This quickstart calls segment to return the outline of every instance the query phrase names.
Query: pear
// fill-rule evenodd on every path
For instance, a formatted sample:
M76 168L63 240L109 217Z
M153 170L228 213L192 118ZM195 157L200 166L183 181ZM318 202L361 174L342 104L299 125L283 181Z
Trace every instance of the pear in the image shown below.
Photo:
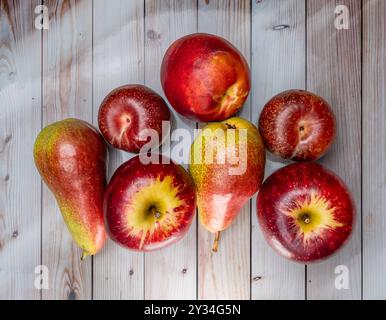
M189 170L196 187L199 222L210 232L216 234L212 250L217 251L221 231L229 227L244 205L260 188L264 176L265 158L265 153L263 141L257 128L247 120L238 117L233 117L225 121L207 124L197 135L191 147Z
M36 166L43 180L55 196L57 202L65 222L76 244L83 249L82 259L89 255L94 255L103 247L106 237L103 214L103 197L106 186L106 169L107 153L106 146L102 137L91 125L84 121L76 119L66 119L47 126L39 133L34 146L34 158Z

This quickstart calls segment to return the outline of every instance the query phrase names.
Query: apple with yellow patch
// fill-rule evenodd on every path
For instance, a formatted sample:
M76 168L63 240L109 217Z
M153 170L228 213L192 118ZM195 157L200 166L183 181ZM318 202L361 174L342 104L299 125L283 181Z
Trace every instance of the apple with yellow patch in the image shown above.
M315 163L294 163L278 170L265 181L260 189L257 200L257 212L258 220L266 240L278 253L287 258L301 262L311 262L326 258L338 250L348 239L352 230L355 211L353 200L347 187L339 177L319 164Z
M195 191L192 179L182 166L175 164L164 156L158 156L157 163L143 164L139 155L122 164L117 170L108 185L104 199L104 211L106 227L111 239L126 248L141 251L150 251L162 248L175 242L182 238L187 232L195 214Z

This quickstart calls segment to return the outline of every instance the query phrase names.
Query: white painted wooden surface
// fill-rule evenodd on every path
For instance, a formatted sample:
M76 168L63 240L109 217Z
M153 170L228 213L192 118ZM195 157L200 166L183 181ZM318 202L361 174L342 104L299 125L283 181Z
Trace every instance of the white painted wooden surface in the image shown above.
M97 125L97 115L100 104L105 96L114 88L129 83L144 83L144 4L142 0L116 0L112 1L94 0L93 21L93 98L94 124ZM107 241L106 245L101 253L94 257L93 298L98 299L144 299L144 254L124 250L111 241ZM132 154L110 148L109 178L117 167L132 156Z
M385 41L386 37L386 1L377 1L365 0L363 4L363 63L362 84L363 146L363 180L362 185L363 189L363 299L385 299L386 295L386 235L385 231L386 221L385 209L386 205L386 169L385 165L386 151L385 139L386 135L386 63L385 59L386 55Z
M90 49L92 42L92 1L70 2L59 0L51 0L46 2L51 17L49 30L43 30L43 95L42 100L43 126L70 117L75 117L90 122L92 121L92 53ZM65 225L53 195L45 184L43 184L42 205L42 264L49 268L49 290L42 290L42 299L91 299L91 259L80 261L81 251L73 241Z
M275 0L271 1L254 2L252 10L252 60L251 64L252 76L252 121L257 124L260 112L268 100L277 93L293 88L305 88L305 6L305 0L293 0L287 1ZM257 222L256 211L256 195L252 204L252 293L252 299L305 299L305 269L303 265L290 263L275 253L267 246ZM265 178L285 164L268 155L266 165Z
M337 120L337 136L330 151L320 162L339 174L346 183L351 191L355 201L357 211L356 224L350 242L337 254L324 262L307 266L307 299L361 299L361 293L361 182L361 48L361 20L360 3L356 0L312 0L307 2L307 89L324 97L331 105ZM338 4L346 5L350 13L350 20L349 29L336 30L334 26L334 10ZM349 271L349 290L336 290L335 285L335 268L340 265L345 265Z
M218 252L214 253L211 249L213 244L214 236L199 225L198 229L198 299L250 299L250 203L248 201L230 227L222 232ZM244 55L249 62L250 56L250 1L214 0L209 1L199 0L198 10L198 31L220 35L235 44ZM246 119L250 119L250 99L245 104L240 115Z
M160 82L160 67L164 53L173 41L185 35L196 32L197 28L197 0L147 1L145 3L145 40L145 84L155 90L164 97ZM196 258L197 254L196 245L196 221L194 221L186 237L180 242L161 251L145 253L145 299L196 299ZM196 123L184 120L175 112L173 112L173 128L186 128L193 132ZM170 158L170 149L166 145L161 151ZM171 147L176 144L172 142Z
M39 1L25 2L1 1L0 6L0 299L40 299L40 292L34 288L35 267L40 265L41 245L40 233L41 229L41 187L39 175L34 167L32 150L35 137L41 129L41 32L33 33L31 29L34 19L33 10Z
M46 0L50 15L49 30L34 29L35 8L41 1L1 1L0 7L0 298L57 299L196 299L251 299L319 299L386 298L386 242L383 230L386 226L384 214L386 181L385 158L385 74L386 2L382 0L363 0L363 13L361 0L185 0L112 0ZM252 93L240 115L255 122L264 103L277 92L290 88L307 88L325 97L335 110L338 120L338 136L335 145L322 162L342 176L352 190L357 206L357 225L350 243L338 254L325 262L305 267L280 258L264 243L255 218L255 199L246 205L230 229L224 232L218 254L212 254L210 250L213 239L203 228L194 224L187 237L180 243L163 251L144 255L123 250L110 241L99 255L82 263L78 260L80 253L72 242L51 194L41 184L32 159L32 144L42 125L70 116L75 116L96 123L98 107L102 99L112 89L125 83L144 83L162 94L159 79L159 64L168 45L177 37L198 31L222 35L239 47L250 63L252 75ZM35 269L42 261L50 270L49 290L34 289ZM339 3L349 7L349 30L334 29L334 9ZM350 281L349 290L337 290L334 286L336 265L348 266ZM132 154L111 150L109 174ZM197 124L188 122L175 115L174 127L189 127L192 131ZM266 174L270 173L283 164L268 160Z

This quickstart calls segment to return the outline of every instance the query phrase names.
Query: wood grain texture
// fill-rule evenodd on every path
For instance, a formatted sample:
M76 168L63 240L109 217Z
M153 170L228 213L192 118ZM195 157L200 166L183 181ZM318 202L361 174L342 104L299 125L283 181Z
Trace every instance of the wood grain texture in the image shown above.
M331 104L337 119L337 136L330 152L319 161L335 172L345 181L352 193L357 208L356 225L353 231L353 235L348 244L337 254L324 262L307 267L307 299L359 299L361 295L361 230L360 226L361 218L361 2L354 0L312 0L307 2L307 89L322 96ZM334 10L337 5L346 5L349 10L349 29L336 30L334 26ZM334 285L336 276L335 269L337 265L345 265L349 271L349 289L337 290Z
M43 31L43 126L70 117L75 117L90 122L92 121L92 63L91 49L92 41L92 1L88 0L78 1L56 0L49 0L44 3L48 8L50 19L49 29ZM50 288L42 291L42 299L91 299L92 280L91 275L91 259L80 261L81 251L74 242L65 224L53 195L44 184L43 190L42 211L42 263L48 267L50 274Z
M196 224L194 220L188 233L180 242L162 250L145 254L145 299L196 299L196 259L197 255L196 244ZM146 34L145 49L145 84L155 90L165 98L160 83L160 67L164 53L172 42L183 36L197 31L197 0L191 0L186 1L170 0L152 1L146 0L145 5L145 30ZM171 107L170 109L173 113L173 129L180 128L188 129L192 134L196 123L182 118ZM162 153L180 163L170 152L177 143L172 141L170 146L163 144ZM189 149L185 152L189 156Z
M250 201L243 208L230 227L222 232L218 253L213 253L211 249L213 243L214 235L205 230L202 226L198 226L198 299L250 299ZM246 59L250 61L250 24L251 18L250 1L214 0L199 0L198 23L198 31L220 35L233 43L244 55ZM249 98L238 115L250 120L251 110Z
M0 1L0 299L40 299L40 291L34 288L35 275L34 271L36 266L40 265L41 195L41 186L39 176L34 166L32 148L35 138L41 127L41 65L40 61L41 51L41 32L34 29L34 7L40 3L36 1Z
M252 70L252 121L257 124L260 113L266 102L277 93L290 89L305 88L305 6L305 0L292 0L288 1L274 0L272 1L253 2L252 13L252 60L251 64ZM265 241L257 221L256 210L256 195L252 204L252 248L251 252L252 266L252 299L305 299L305 269L303 265L291 262L277 255L268 245ZM265 174L266 178L285 164L267 153L267 160Z
M144 83L144 0L117 0L111 1L95 0L93 10L93 72L94 76L93 85L93 94L94 124L97 125L97 115L100 104L105 96L113 89L119 86L130 83ZM109 240L101 253L94 257L94 299L144 299L144 273L143 254L126 250ZM119 165L134 155L129 153L110 148L109 178Z
M381 0L364 0L363 5L363 106L362 114L363 118L363 247L363 299L386 299L386 236L385 232L386 224L386 218L384 211L386 204L386 168L385 164L386 154L386 146L385 142L386 132L386 60L386 24L385 20L386 12L386 2Z

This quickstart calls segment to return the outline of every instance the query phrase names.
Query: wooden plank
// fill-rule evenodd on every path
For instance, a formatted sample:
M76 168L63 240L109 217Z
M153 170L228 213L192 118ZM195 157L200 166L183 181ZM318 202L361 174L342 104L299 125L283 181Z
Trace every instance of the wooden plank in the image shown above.
M100 104L105 96L113 89L119 86L130 83L143 83L144 79L144 5L143 0L116 0L112 1L94 0L93 23L93 70L94 74L93 91L94 124L97 125L97 116ZM143 279L143 254L126 250L109 240L103 251L94 258L94 299L140 299L144 298ZM125 152L110 148L109 174L110 178L116 168L134 155Z
M41 127L41 31L34 28L35 15L33 10L41 1L0 1L0 8L0 299L40 299L40 291L34 287L35 275L35 267L40 265L41 195L40 178L34 166L32 148L35 138L39 132Z
M331 105L337 117L337 136L331 150L320 162L336 172L346 183L352 192L357 211L356 224L351 241L338 254L322 263L307 266L307 299L357 299L361 297L361 230L360 226L361 218L361 2L354 0L312 0L307 2L307 88L325 98ZM337 5L346 5L349 11L349 29L336 30L334 24L335 17L334 12ZM349 289L343 289L339 290L335 288L335 268L340 265L347 266L349 273Z
M196 299L196 291L196 222L193 222L189 231L182 241L158 252L145 253L145 299ZM158 92L165 98L159 81L161 64L164 53L172 42L184 35L196 32L197 28L197 0L182 1L172 0L153 1L146 0L145 5L146 10L145 15L146 34L145 49L145 84ZM171 107L170 109L173 113L172 129L181 128L189 130L192 137L195 123L181 118ZM176 142L171 142L171 148L163 146L162 153L173 158L171 151Z
M288 1L274 0L258 2L253 1L252 14L252 60L251 64L252 70L252 119L254 123L258 122L259 115L266 102L276 94L285 90L298 88L305 89L305 0L292 0ZM251 252L252 266L252 299L305 299L305 269L303 265L290 262L279 256L267 245L257 221L256 212L256 197L254 197L252 205L252 248ZM267 158L265 178L285 164L270 156L267 152Z
M363 106L362 114L363 118L363 197L363 299L386 299L386 253L385 249L386 239L385 229L386 225L386 218L384 211L386 204L386 169L385 165L386 153L386 147L385 143L386 129L385 125L386 121L386 64L385 60L386 52L385 42L386 36L386 25L385 21L386 11L386 2L381 0L364 0L363 5Z
M214 254L211 250L213 242L213 235L200 226L198 228L198 299L250 299L250 202L248 202L233 223L231 227L222 233L218 252ZM248 61L250 57L250 1L214 0L199 0L198 23L198 31L215 34L225 37L241 50ZM251 108L248 99L239 115L250 120Z
M91 54L92 32L92 1L79 1L49 0L44 3L48 8L50 19L49 29L43 32L43 126L70 117L75 117L91 122L92 118L92 58ZM42 225L42 263L47 266L50 272L50 285L49 290L43 290L42 299L91 299L91 259L80 261L81 251L76 245L66 227L53 195L44 184L43 190Z

